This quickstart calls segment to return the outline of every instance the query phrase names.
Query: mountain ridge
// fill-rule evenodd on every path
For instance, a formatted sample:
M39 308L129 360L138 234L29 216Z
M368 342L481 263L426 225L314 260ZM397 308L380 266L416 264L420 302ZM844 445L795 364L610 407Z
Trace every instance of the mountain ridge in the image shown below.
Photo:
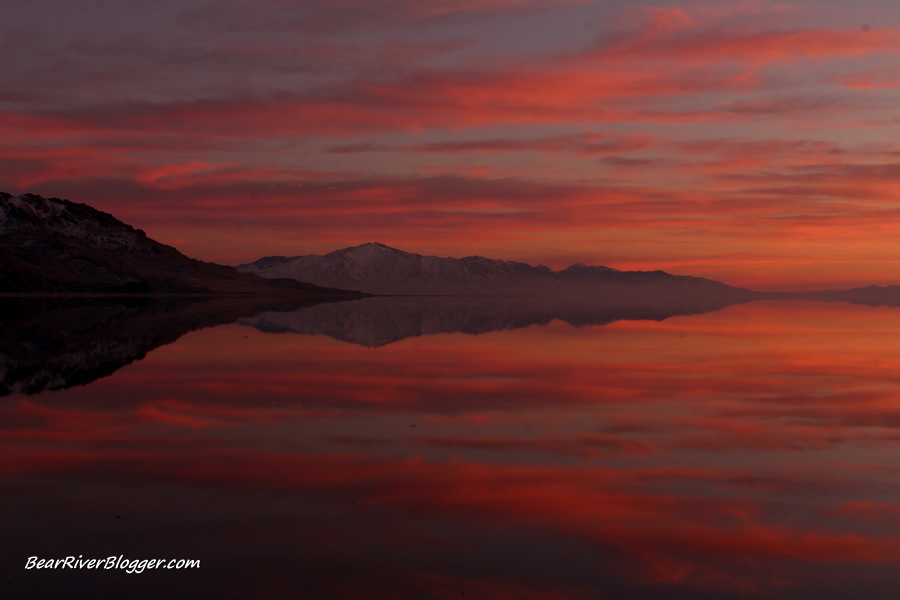
M344 299L375 295L454 295L575 297L621 305L668 299L681 304L694 298L719 302L762 300L811 300L885 306L900 306L900 286L867 286L850 289L807 292L759 292L700 277L670 274L664 271L621 271L610 267L577 263L556 271L545 266L473 255L457 258L443 258L403 251L376 241L317 255L264 257L252 263L231 267L191 259L174 248L149 238L146 233L88 205L31 194L14 195L0 191L0 294L291 294Z
M368 243L336 250L323 255L309 255L290 257L270 256L235 267L241 271L267 277L293 278L321 285L340 287L376 294L419 295L443 294L528 295L596 291L600 286L607 291L641 288L657 284L685 290L705 288L708 292L749 294L754 292L705 278L669 274L663 271L624 271L604 266L589 266L579 262L557 272L544 265L535 266L522 262L496 259L475 255L458 258L432 256L403 251L378 242Z
M332 296L347 295L346 291L326 288L292 280L266 279L239 272L234 268L189 258L174 248L149 238L146 233L86 204L31 194L14 195L0 191L0 293L175 294L254 293L284 293Z

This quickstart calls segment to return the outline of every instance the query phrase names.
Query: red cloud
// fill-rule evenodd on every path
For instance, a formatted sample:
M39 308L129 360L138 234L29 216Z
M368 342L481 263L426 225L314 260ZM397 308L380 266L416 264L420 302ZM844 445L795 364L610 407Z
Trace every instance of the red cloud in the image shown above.
M403 442L408 445L459 450L490 451L517 453L522 452L536 452L593 458L618 455L635 456L647 455L653 452L653 446L641 441L608 434L578 434L569 439L550 438L522 439L503 437L483 437L475 438L453 437L431 437ZM397 441L374 438L335 436L328 439L339 443L365 447L389 445Z
M862 90L873 90L886 89L900 87L900 76L897 75L896 70L890 69L880 69L876 70L868 70L847 75L835 76L830 77L829 81L842 85L848 88Z
M846 88L823 88L821 72L795 68L789 80L765 67L800 61L838 61L898 51L893 28L865 31L793 26L777 11L744 4L730 7L691 6L645 11L637 27L624 18L603 31L602 42L580 52L501 57L459 36L390 40L368 48L312 41L300 47L301 61L277 40L260 41L250 34L282 13L282 33L310 26L285 6L234 23L234 35L204 55L246 68L267 61L257 89L222 85L203 95L92 94L97 79L71 82L79 103L15 101L0 116L0 188L68 197L103 207L203 258L243 263L263 255L323 251L322 243L349 245L374 236L402 247L436 243L434 252L483 253L557 263L564 253L573 262L613 253L618 267L703 266L702 275L748 286L792 281L799 266L840 259L808 244L835 236L860 249L876 239L865 260L876 261L889 244L896 186L889 180L895 155L854 151L834 141L844 135L840 130L894 108L876 87L896 79L867 68ZM550 8L553 2L381 3L387 21L450 22L465 15ZM809 286L862 282L862 272L835 265ZM353 27L376 11L354 0L352 14L331 25ZM113 92L135 76L112 68L101 78ZM323 27L341 10L306 6L309 18ZM770 260L773 239L784 252L782 272ZM285 73L301 73L304 85L286 85ZM888 284L873 262L866 276ZM744 275L734 276L735 257L742 257ZM727 136L708 132L712 124L728 128ZM862 232L874 227L884 234L875 238ZM810 126L821 143L808 142ZM186 76L176 67L171 78ZM529 248L548 248L546 256Z
M743 5L731 4L721 11L711 10L701 5L689 8L647 8L633 12L644 21L640 27L621 32L579 58L630 60L661 60L674 64L712 64L736 61L753 66L836 57L856 57L879 53L895 53L900 51L900 38L897 30L890 28L870 29L786 28L771 22L747 19ZM756 11L758 17L765 11Z

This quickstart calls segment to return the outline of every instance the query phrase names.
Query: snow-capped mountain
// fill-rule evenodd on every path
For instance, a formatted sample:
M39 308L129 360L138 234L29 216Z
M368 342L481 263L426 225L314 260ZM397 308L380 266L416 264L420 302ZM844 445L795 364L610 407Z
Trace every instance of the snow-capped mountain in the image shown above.
M458 259L429 256L406 252L378 243L367 244L338 250L325 255L312 255L293 257L267 257L236 267L241 271L267 277L292 278L320 285L356 290L377 294L452 295L544 295L567 294L579 291L611 291L645 289L662 286L671 290L723 292L740 290L715 281L694 277L671 275L662 271L644 272L626 272L603 266L589 266L579 263L557 272L545 266L534 266L524 263L473 256Z
M0 191L0 239L27 236L25 247L39 247L48 236L61 236L81 240L84 244L97 249L124 251L150 251L155 243L142 231L120 222L111 215L97 210L87 205L54 198L46 198L28 193L18 197Z
M556 274L547 267L536 267L523 263L487 259L476 255L460 259L413 254L377 243L367 244L335 251L323 256L312 255L291 258L279 257L267 257L253 263L239 266L238 270L267 277L284 277L307 281L330 281L328 285L382 294L401 294L475 292L510 286L545 286L553 283Z
M85 204L30 194L18 196L0 192L0 293L184 293L294 291L334 295L335 290L324 290L293 280L270 281L239 272L234 268L191 259L171 247L152 240L145 233Z

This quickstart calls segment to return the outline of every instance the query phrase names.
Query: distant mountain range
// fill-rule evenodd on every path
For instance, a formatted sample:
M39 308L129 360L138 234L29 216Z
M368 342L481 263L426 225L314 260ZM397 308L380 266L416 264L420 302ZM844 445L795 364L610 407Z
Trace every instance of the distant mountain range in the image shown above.
M589 299L594 307L623 309L647 306L648 302L665 312L686 307L719 306L757 300L808 300L830 302L847 302L872 306L900 306L900 286L870 286L851 289L802 292L761 292L733 286L700 277L673 275L663 271L622 271L604 266L589 266L579 263L558 271L525 263L472 256L461 258L444 258L407 252L378 243L368 243L324 254L291 257L271 256L236 267L240 271L268 278L291 278L322 286L343 288L378 295L520 296L564 299ZM668 308L659 302L669 302Z
M563 270L474 256L458 259L419 255L372 243L336 251L323 256L268 257L236 269L191 259L109 215L83 204L32 195L13 196L0 192L0 396L68 388L94 381L195 329L237 321L264 332L329 336L346 342L376 347L414 336L459 332L473 334L545 324L557 319L574 326L600 325L623 319L659 320L678 315L699 314L754 300L810 300L900 307L900 286L872 286L842 291L761 293L702 278L672 275L662 271L634 272L577 264ZM40 294L65 297L21 298L14 294ZM79 294L104 296L100 298L68 297ZM394 297L364 298L369 293Z
M548 267L482 257L444 258L410 253L378 243L368 243L320 255L289 257L267 257L235 268L191 259L172 247L152 240L145 233L87 205L29 194L18 196L0 192L0 293L173 294L253 294L270 296L289 294L297 298L352 299L368 295L516 296L588 301L593 308L623 310L652 306L652 310L666 313L766 299L797 299L850 302L871 305L900 306L900 286L870 287L841 291L767 293L749 290L698 277L674 275L661 271L622 271L607 267L576 264L556 272Z
M704 278L672 275L662 271L621 271L603 266L588 266L579 263L557 272L545 266L473 256L458 259L427 256L407 252L378 243L367 244L338 250L322 256L266 257L237 267L240 271L270 278L291 278L319 285L387 295L483 295L568 296L574 294L587 294L599 299L614 296L628 302L649 295L666 297L703 295L721 297L751 299L755 292Z
M85 204L27 194L17 197L0 191L0 293L124 293L128 294L287 293L315 296L342 297L361 297L341 290L327 289L293 280L266 279L239 272L233 268L188 258L174 248L152 240L145 233Z

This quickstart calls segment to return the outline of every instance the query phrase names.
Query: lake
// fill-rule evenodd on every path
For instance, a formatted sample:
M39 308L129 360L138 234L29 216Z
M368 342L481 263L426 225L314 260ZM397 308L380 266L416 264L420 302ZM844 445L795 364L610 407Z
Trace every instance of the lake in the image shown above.
M207 322L195 318L164 336L159 315L145 327L158 336L145 345L116 333L134 331L147 312L106 311L102 328L82 325L91 306L68 306L54 318L36 315L56 328L38 333L30 320L5 347L6 394L0 401L3 598L72 597L164 597L383 599L805 598L894 597L900 587L900 308L805 302L756 302L682 315L618 320L614 313L562 323L550 314L502 320L512 309L496 303L481 312L443 300L369 300L301 308L297 311L229 312ZM68 556L199 559L196 570L25 569L27 558L58 559ZM78 352L64 345L90 329ZM31 342L59 330L67 331L43 345Z

